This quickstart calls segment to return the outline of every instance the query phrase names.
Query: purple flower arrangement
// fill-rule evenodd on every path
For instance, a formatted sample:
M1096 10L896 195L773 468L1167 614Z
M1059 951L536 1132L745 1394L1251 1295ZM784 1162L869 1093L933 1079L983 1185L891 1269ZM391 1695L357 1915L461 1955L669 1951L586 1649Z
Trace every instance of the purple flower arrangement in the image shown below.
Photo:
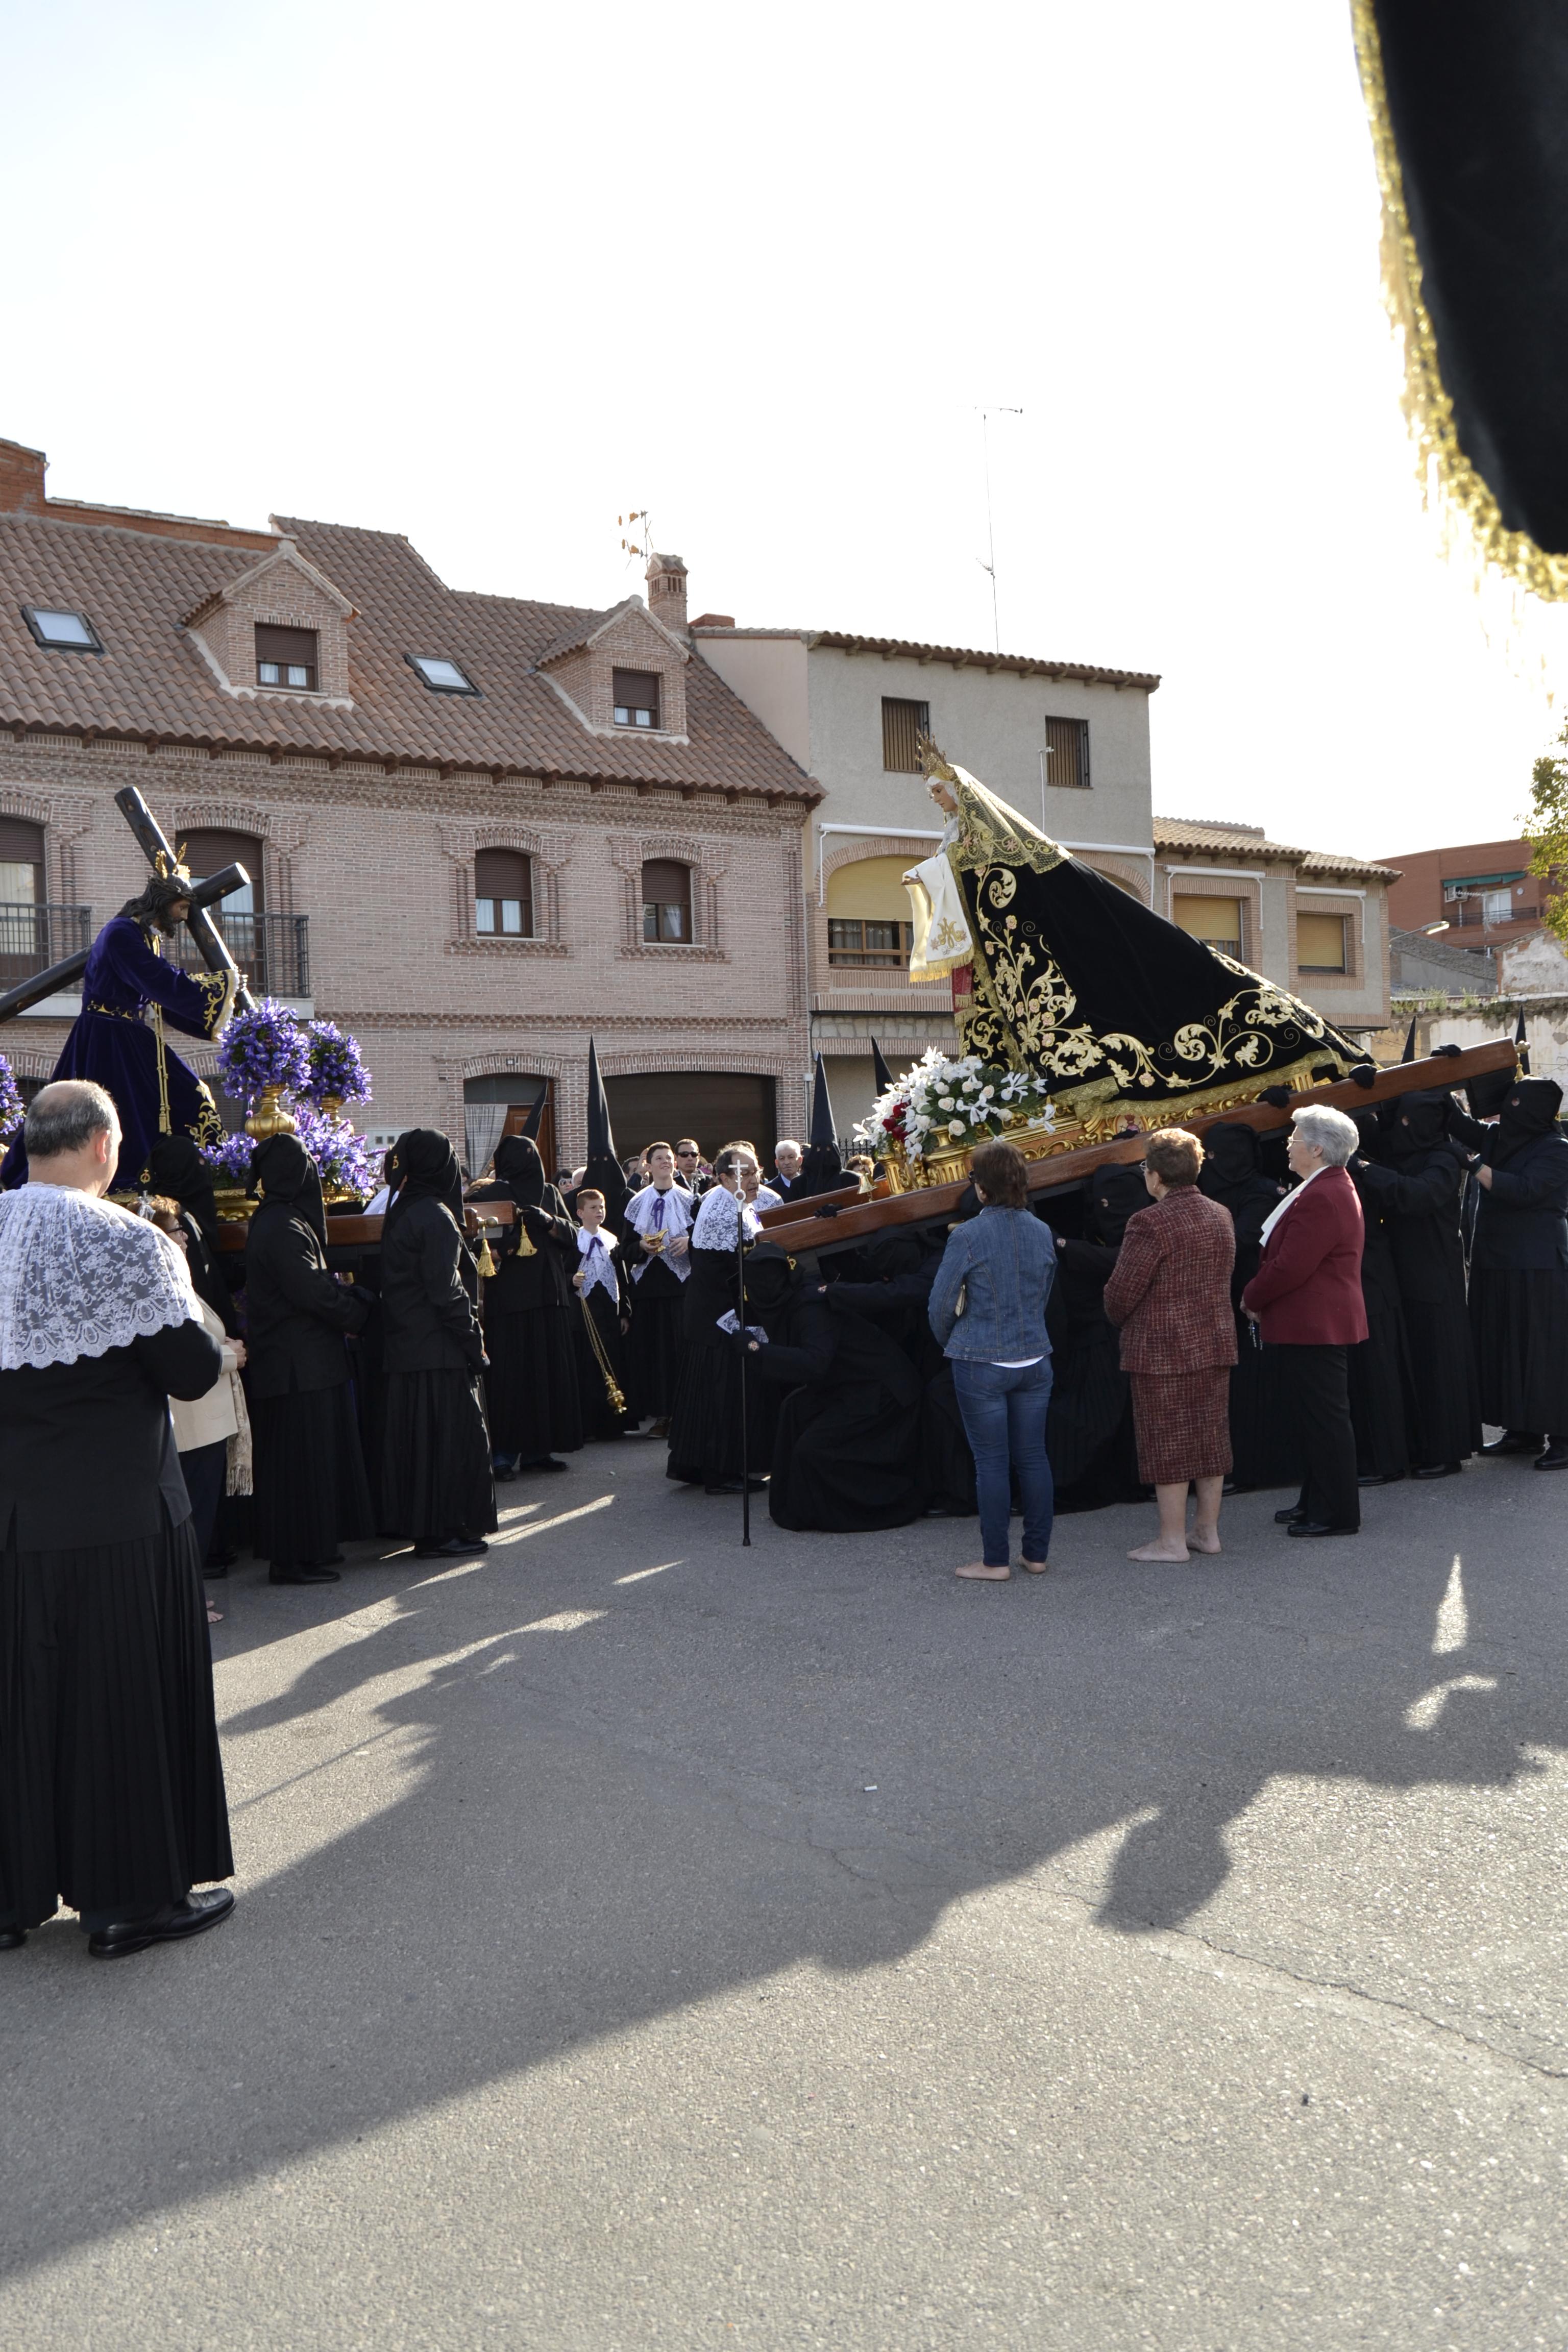
M218 1063L231 1093L253 1101L266 1087L276 1087L295 1094L305 1089L310 1073L306 1035L295 1015L275 999L262 998L250 1011L235 1014L218 1047Z
M335 1121L301 1103L295 1108L298 1139L317 1165L324 1190L369 1199L380 1185L380 1155L344 1121Z
M251 1155L257 1146L248 1135L240 1133L226 1137L221 1145L205 1149L201 1156L218 1185L224 1188L243 1190L247 1182Z
M371 1100L371 1076L363 1063L356 1038L334 1023L312 1020L307 1030L308 1077L297 1091L307 1100L319 1106L331 1097L341 1105Z
M4 1055L0 1055L0 1140L8 1139L24 1115L24 1103L10 1064Z

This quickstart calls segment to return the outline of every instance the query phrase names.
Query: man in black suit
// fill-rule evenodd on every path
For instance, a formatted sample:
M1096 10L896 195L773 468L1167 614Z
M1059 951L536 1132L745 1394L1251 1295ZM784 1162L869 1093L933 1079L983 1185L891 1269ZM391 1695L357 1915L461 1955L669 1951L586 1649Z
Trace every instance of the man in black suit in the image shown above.
M775 1143L773 1156L774 1169L766 1180L770 1188L777 1192L782 1202L802 1197L808 1189L804 1181L802 1146L794 1139L780 1139Z

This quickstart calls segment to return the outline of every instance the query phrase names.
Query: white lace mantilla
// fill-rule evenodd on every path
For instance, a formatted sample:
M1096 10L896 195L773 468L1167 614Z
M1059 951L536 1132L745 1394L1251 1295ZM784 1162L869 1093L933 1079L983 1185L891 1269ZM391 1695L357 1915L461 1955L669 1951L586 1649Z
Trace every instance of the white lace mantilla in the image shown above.
M701 1198L691 1234L692 1248L733 1251L737 1244L737 1220L747 1240L756 1238L762 1230L752 1206L717 1183Z
M65 1186L31 1183L0 1196L0 1369L40 1368L99 1356L155 1331L201 1318L185 1261L174 1243L153 1223L114 1204Z

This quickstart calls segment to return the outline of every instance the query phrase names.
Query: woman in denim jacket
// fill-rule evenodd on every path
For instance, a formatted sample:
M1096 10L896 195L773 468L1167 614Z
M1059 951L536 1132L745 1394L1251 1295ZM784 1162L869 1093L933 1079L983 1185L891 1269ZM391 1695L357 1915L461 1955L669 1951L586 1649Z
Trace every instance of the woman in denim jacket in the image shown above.
M959 1404L975 1465L984 1559L959 1567L958 1577L997 1581L1010 1578L1010 1466L1017 1475L1024 1505L1022 1565L1035 1575L1047 1570L1055 1497L1045 1435L1052 1378L1051 1349L1045 1321L1046 1303L1056 1271L1055 1237L1026 1206L1026 1161L1013 1145L993 1139L974 1151L971 1173L982 1213L952 1233L929 1300L930 1325L952 1362Z

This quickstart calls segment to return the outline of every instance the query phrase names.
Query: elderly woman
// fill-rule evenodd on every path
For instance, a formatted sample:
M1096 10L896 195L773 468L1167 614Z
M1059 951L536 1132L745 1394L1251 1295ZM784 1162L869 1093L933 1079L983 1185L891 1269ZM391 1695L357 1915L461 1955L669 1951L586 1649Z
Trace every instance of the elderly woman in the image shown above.
M1360 1200L1345 1165L1359 1145L1358 1129L1349 1116L1326 1106L1307 1105L1294 1111L1288 1157L1298 1184L1263 1224L1260 1266L1241 1295L1242 1311L1258 1327L1264 1346L1279 1348L1284 1404L1293 1423L1305 1465L1300 1502L1275 1514L1292 1537L1316 1538L1360 1532L1356 1443L1349 1405L1347 1349L1369 1337L1362 1282L1363 1228Z
M1129 1552L1139 1562L1185 1562L1191 1551L1219 1553L1217 1522L1225 1477L1231 1466L1228 1419L1230 1370L1237 1356L1229 1288L1235 1254L1235 1231L1228 1212L1197 1190L1205 1152L1195 1135L1170 1129L1149 1139L1142 1176L1153 1205L1131 1216L1117 1263L1103 1293L1106 1315L1121 1331L1121 1366L1131 1378L1140 1475L1155 1488L1160 1528L1154 1539ZM1188 1483L1196 1483L1196 1510L1190 1533L1185 1526Z

